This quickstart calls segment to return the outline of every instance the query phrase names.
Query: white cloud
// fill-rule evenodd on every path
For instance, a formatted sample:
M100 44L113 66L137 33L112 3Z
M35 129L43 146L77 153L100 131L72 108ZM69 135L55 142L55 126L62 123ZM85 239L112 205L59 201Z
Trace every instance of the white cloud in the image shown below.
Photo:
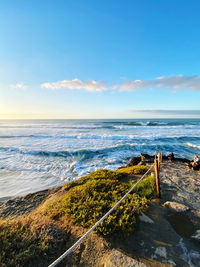
M162 88L166 88L178 90L179 89L185 89L191 91L200 91L200 76L196 75L191 76L179 75L173 75L171 76L163 77L159 77L152 80L145 80L141 81L141 80L130 81L126 81L120 86L120 90L129 91L134 91L138 89L142 89L155 87Z
M18 89L25 89L28 87L23 83L15 83L17 84L12 84L8 85L11 87L9 88Z
M179 90L184 89L190 91L200 91L200 76L196 75L191 76L181 75L174 75L170 76L166 76L158 77L154 79L150 80L125 80L119 83L115 81L111 86L105 81L99 81L91 80L83 82L77 78L70 80L66 80L55 82L48 82L41 84L41 87L49 89L56 90L63 88L73 90L78 90L83 89L87 91L95 92L99 92L107 90L133 91L149 88L163 88L168 89Z
M76 78L72 80L66 80L50 83L49 82L41 84L41 87L44 88L55 90L63 88L67 89L74 90L84 89L88 91L92 91L97 92L106 90L106 82L104 81L97 81L91 80L84 82Z
M152 109L146 110L137 110L131 109L133 110L129 110L129 112L134 113L140 113L155 115L200 115L200 110L158 110L160 109L154 110L150 110Z

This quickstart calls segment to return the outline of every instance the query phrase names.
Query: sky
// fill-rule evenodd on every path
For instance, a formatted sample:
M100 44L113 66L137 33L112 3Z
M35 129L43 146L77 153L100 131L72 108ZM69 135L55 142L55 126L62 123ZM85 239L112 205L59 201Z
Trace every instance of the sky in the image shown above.
M200 9L200 0L169 0L165 1L157 0L98 0L42 0L38 1L22 0L0 0L0 119L8 119L93 118L128 118L179 117L200 117L200 21L199 17Z

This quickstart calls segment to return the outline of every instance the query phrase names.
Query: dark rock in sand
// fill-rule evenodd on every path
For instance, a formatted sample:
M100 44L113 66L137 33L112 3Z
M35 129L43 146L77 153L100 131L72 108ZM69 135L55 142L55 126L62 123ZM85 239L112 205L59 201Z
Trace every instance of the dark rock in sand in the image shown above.
M196 165L192 167L194 171L195 170L200 170L200 164L199 164L197 165Z
M171 161L175 159L173 152L168 155L168 159Z
M175 161L178 161L184 163L189 163L192 162L188 159L184 158L174 158Z

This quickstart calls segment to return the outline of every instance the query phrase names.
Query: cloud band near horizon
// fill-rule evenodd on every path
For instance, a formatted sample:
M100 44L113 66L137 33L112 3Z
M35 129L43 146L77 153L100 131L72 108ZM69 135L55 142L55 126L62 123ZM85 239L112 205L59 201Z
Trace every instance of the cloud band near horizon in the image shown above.
M133 109L129 110L129 112L134 113L146 114L157 115L200 115L200 110L179 110L181 109L177 110L166 110L168 109L164 110L159 109L153 110L154 109L138 110Z
M101 92L107 90L112 90L127 91L131 92L143 89L152 88L161 88L177 90L200 91L200 75L185 76L187 75L172 75L170 76L166 76L158 77L154 79L150 80L124 80L118 84L117 82L109 85L109 83L103 80L97 81L93 80L89 80L84 82L76 78L72 80L65 80L54 82L46 82L41 84L41 87L44 88L54 90L64 89L73 90L84 90L92 92Z

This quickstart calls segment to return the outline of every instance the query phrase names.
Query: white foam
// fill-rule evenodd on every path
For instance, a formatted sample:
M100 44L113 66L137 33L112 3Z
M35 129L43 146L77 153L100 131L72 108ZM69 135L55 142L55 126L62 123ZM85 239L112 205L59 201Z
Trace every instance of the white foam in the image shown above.
M191 147L197 148L200 149L200 146L193 144L189 142L186 143L186 144Z
M148 120L132 121L142 126L130 125L128 121L121 121L115 122L104 123L93 121L74 121L12 122L0 123L0 197L39 190L45 187L50 187L58 184L62 184L66 181L74 180L90 171L101 168L115 169L127 163L131 156L139 155L141 152L151 154L161 148L163 152L169 153L171 149L176 155L181 156L181 152L186 157L194 157L189 151L194 151L200 148L197 140L188 138L200 137L200 125L188 125L170 126L165 122L160 121L159 123L164 125L147 126L155 121ZM194 146L189 150L187 146ZM184 140L178 139L184 137Z

